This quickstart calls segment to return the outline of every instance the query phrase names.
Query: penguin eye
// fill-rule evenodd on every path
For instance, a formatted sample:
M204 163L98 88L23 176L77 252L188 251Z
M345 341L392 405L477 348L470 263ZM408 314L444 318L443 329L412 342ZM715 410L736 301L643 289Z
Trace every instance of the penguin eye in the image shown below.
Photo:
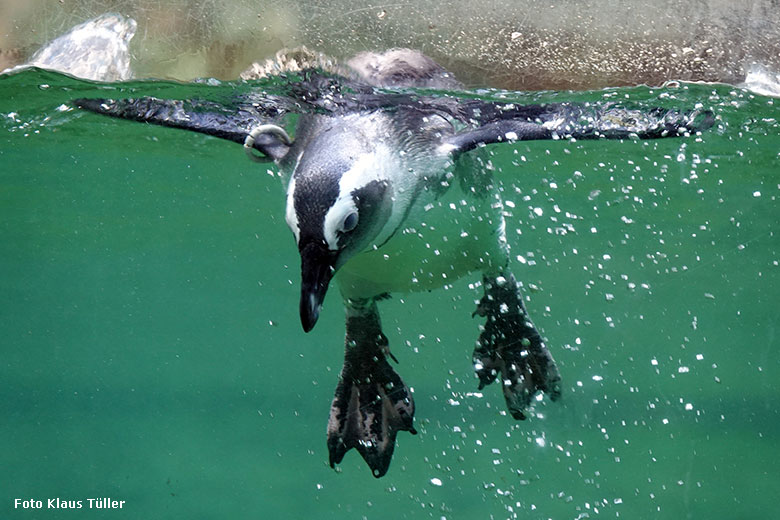
M343 223L342 228L344 232L349 232L353 230L357 227L358 221L358 216L357 212L352 212L346 217Z

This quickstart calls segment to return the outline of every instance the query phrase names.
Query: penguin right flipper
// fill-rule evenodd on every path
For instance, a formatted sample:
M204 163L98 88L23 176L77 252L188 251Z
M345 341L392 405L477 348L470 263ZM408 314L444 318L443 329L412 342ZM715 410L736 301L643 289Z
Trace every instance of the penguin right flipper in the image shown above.
M714 114L708 110L698 110L683 112L663 108L641 109L630 109L610 104L585 105L562 103L556 104L519 106L504 110L501 104L480 102L480 106L475 106L473 101L468 101L461 110L465 113L473 112L479 115L474 119L469 116L471 122L478 125L474 128L462 131L446 138L442 144L454 157L480 146L496 143L531 140L570 139L652 139L687 135L708 129L715 123Z
M281 105L271 104L265 106L258 103L240 103L230 106L209 102L194 100L174 100L146 97L134 99L110 99L84 98L73 100L77 107L107 116L197 132L241 144L245 144L255 128L266 122L277 120L285 113ZM253 136L252 147L272 160L279 160L286 154L290 146L289 139L280 138L280 133L265 132Z
M374 476L378 478L386 473L392 458L397 434L401 430L417 434L413 426L414 404L411 392L387 361L387 337L382 333L375 302L371 300L361 307L354 307L347 302L348 311L345 360L331 409L327 432L327 441L331 468L341 462L346 452L353 448L357 449L370 468Z
M555 402L560 396L560 374L553 358L527 314L517 282L511 274L505 273L498 276L484 277L485 294L474 314L488 318L473 354L474 367L480 382L479 389L491 383L498 377L510 412L515 419L522 420L526 418L525 411L538 391L544 392Z

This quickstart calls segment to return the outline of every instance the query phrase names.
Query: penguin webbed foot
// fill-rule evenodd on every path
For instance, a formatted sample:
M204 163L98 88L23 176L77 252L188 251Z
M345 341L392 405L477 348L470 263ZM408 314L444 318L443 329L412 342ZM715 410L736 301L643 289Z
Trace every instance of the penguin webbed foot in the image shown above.
M480 389L493 382L499 375L508 409L516 420L526 419L525 411L538 391L546 392L554 402L560 397L560 377L556 364L536 329L528 317L516 282L512 274L485 280L485 293L474 314L487 318L473 354L474 367L479 380Z
M355 447L370 468L374 476L379 478L387 472L393 455L397 433L401 431L408 431L413 434L417 433L413 425L414 403L409 389L388 362L387 340L378 327L378 314L376 321L367 322L358 318L348 319L347 342L345 360L332 404L328 426L328 437L329 461L332 468L341 462L347 451ZM367 328L355 329L361 325L367 325Z

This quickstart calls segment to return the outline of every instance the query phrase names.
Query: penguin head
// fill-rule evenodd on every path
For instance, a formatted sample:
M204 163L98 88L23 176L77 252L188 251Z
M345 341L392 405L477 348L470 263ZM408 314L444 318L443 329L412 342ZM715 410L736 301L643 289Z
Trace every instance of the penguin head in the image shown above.
M286 220L295 237L301 259L301 286L300 315L303 328L307 333L314 327L330 282L337 271L355 255L375 245L375 240L388 222L393 210L392 182L386 173L387 161L380 144L370 143L351 134L332 129L309 143L299 157L287 189Z

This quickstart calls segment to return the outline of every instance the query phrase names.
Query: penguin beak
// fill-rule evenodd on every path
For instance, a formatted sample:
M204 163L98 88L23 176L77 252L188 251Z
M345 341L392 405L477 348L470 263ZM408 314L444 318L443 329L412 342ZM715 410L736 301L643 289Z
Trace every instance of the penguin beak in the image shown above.
M302 326L305 332L312 330L318 319L321 307L331 280L335 271L335 263L338 252L329 250L321 244L310 244L300 249L301 263L301 287L300 314Z

